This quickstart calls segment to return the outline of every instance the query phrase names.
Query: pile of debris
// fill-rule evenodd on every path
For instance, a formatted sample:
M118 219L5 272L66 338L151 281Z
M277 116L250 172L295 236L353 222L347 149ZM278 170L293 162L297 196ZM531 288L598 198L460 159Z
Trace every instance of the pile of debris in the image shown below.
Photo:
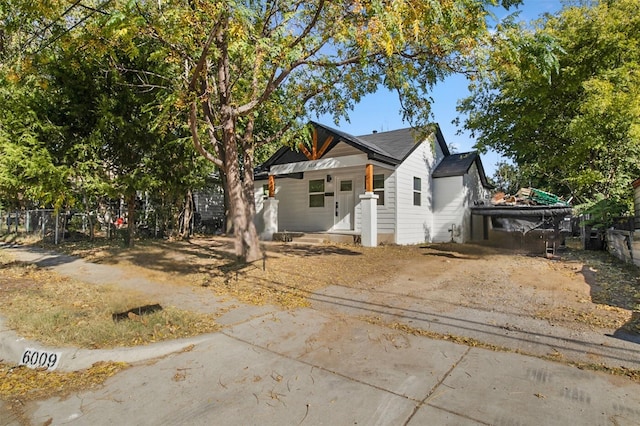
M534 188L520 188L518 192L514 195L509 195L502 192L499 192L494 195L491 200L491 204L495 206L525 206L546 205L567 206L571 205L559 197L551 193Z

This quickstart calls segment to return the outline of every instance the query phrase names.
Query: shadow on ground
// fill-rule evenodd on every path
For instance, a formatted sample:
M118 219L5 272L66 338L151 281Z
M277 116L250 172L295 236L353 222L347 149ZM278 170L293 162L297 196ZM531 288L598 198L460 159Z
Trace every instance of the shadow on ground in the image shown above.
M613 333L612 337L636 343L640 343L640 303L640 268L624 263L605 252L585 252L575 252L571 254L586 264L581 269L580 273L590 288L591 299L593 303L621 308L632 312L630 320Z

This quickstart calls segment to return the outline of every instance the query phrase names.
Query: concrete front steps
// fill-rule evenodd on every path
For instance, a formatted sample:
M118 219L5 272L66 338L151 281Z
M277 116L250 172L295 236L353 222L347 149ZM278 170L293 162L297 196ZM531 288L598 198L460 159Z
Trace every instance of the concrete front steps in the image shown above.
M294 244L315 245L320 245L328 243L355 244L360 244L360 234L355 232L312 232L290 232L285 231L281 232L273 233L273 241L277 241Z

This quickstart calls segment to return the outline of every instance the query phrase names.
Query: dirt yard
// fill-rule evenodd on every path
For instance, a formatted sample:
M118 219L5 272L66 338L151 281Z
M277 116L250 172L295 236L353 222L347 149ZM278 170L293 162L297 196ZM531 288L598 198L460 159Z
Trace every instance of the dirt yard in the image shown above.
M374 290L380 301L392 302L394 295L413 296L444 311L459 306L488 310L498 307L504 312L546 320L550 326L560 325L572 329L621 329L635 333L640 333L640 275L636 267L623 264L604 253L569 249L561 253L559 261L517 254L512 251L467 244L434 244L406 247L384 246L373 249L350 245L307 246L279 243L265 244L265 259L250 265L240 266L234 262L231 241L226 237L192 239L187 242L167 242L149 241L140 243L133 249L122 249L109 246L97 247L84 244L67 244L65 251L99 263L116 264L146 278L181 286L194 286L252 304L276 304L286 308L307 306L310 293L334 285L356 289Z

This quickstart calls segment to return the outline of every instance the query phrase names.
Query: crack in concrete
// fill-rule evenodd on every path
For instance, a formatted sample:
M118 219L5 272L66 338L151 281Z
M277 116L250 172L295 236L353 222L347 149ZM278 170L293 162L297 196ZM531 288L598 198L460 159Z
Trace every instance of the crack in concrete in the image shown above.
M420 409L426 405L428 405L428 401L434 396L436 392L443 384L446 379L460 363L468 354L472 348L468 347L467 349L456 362L455 361L449 369L435 385L427 394L422 400L418 402L414 409L405 422L403 426L407 426ZM461 415L457 413L453 413L451 414Z
M253 348L257 348L298 363L309 366L313 369L317 369L348 380L352 382L364 385L374 389L388 393L413 402L419 403L420 401L406 395L400 394L391 390L383 388L374 384L363 381L349 376L334 370L329 369L325 367L296 358L290 356L268 348L269 347L262 346L226 333L221 331L222 334L234 340L248 345Z

